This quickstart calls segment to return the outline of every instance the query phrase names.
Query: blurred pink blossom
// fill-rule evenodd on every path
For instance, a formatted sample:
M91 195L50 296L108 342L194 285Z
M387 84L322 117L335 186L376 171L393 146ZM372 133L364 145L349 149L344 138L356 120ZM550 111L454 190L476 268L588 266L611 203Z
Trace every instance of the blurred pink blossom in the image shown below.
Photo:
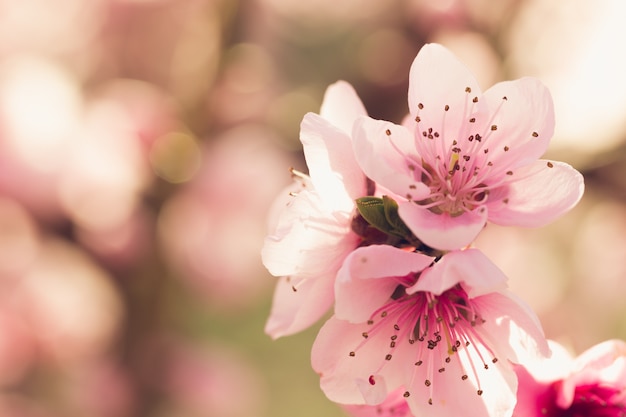
M288 180L286 167L294 161L276 146L277 136L269 130L256 125L246 125L224 132L199 150L202 163L192 179L168 200L159 215L158 224L158 234L164 249L164 257L174 272L213 308L232 311L248 307L253 302L266 295L272 283L269 279L258 279L264 272L260 257L267 213L275 196Z
M259 417L265 414L265 393L266 387L257 371L246 359L234 350L221 347L186 346L179 343L169 347L164 364L164 374L160 383L164 391L175 407L186 415L197 416L244 417Z
M312 353L312 366L321 377L321 388L331 400L344 404L382 404L391 392L402 386L407 390L402 394L414 415L422 416L454 417L471 408L474 416L509 416L515 404L517 382L511 363L523 363L547 355L548 347L537 318L531 310L506 289L506 276L476 249L447 253L437 263L430 257L385 245L372 245L357 249L346 259L337 277L335 315L323 326L314 343Z
M547 149L554 127L552 101L548 90L537 80L530 78L496 84L483 94L470 71L446 49L436 44L428 44L420 50L410 70L409 97L410 113L416 124L413 130L388 122L362 117L355 124L355 147L357 160L369 178L407 200L399 202L399 215L422 243L437 249L450 250L464 247L472 242L488 220L499 224L532 227L545 225L572 208L583 194L583 178L578 172L565 163L537 160Z

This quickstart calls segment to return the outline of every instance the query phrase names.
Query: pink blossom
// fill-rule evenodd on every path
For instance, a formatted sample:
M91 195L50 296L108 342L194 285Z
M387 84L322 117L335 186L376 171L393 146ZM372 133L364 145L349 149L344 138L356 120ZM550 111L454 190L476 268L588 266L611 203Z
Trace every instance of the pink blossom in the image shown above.
M418 54L411 66L408 97L412 128L361 116L355 124L354 135L356 157L366 176L406 200L399 202L399 215L420 241L431 247L444 250L454 250L470 244L488 221L503 225L534 227L546 225L572 208L582 196L584 186L581 174L565 163L538 159L547 150L554 128L554 114L551 96L545 86L535 79L528 78L498 83L483 94L470 71L446 49L436 44L427 44Z
M518 402L514 413L514 417L626 417L626 342L619 340L609 340L592 347L573 360L562 346L553 343L553 357L539 361L526 367L517 366L516 370L519 379Z
M290 198L279 214L274 229L265 240L262 255L264 265L273 275L281 277L275 291L272 310L265 331L274 338L301 331L319 319L331 306L334 300L333 289L335 276L343 260L359 244L359 236L352 231L351 225L355 210L354 199L366 195L366 179L355 160L350 133L355 119L366 112L354 89L347 82L339 82L329 87L324 98L320 114L307 113L302 121L300 137L309 170L309 175L293 171L297 183L289 189Z
M335 313L322 328L313 346L312 365L321 377L321 387L329 399L338 403L375 405L383 403L391 391L404 387L403 397L414 415L448 417L463 415L470 408L473 416L511 416L516 400L516 377L510 363L524 362L548 353L548 347L537 319L529 308L507 291L505 275L476 249L450 252L439 259L385 245L372 245L357 249L347 257L337 276Z

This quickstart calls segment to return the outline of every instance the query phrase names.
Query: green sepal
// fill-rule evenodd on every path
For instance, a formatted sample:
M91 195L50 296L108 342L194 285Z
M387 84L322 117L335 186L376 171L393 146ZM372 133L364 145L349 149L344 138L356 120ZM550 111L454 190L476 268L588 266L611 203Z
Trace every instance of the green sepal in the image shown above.
M383 196L382 198L384 209L385 216L388 223L391 227L390 233L403 238L408 239L412 236L412 232L410 230L402 220L398 213L398 205L396 201L391 198L387 196Z
M407 240L410 240L412 236L411 232L398 215L398 203L390 197L384 196L382 198L369 196L356 199L357 208L360 214L370 225L387 234Z
M390 224L385 213L385 207L383 199L377 197L369 196L356 199L357 208L361 216L371 225L377 229L385 233L390 233Z

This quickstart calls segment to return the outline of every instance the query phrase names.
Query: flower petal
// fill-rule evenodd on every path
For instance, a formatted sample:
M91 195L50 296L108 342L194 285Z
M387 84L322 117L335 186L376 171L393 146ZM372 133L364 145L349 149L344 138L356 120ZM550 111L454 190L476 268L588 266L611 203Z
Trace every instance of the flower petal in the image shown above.
M502 360L507 359L514 363L520 364L531 363L549 356L550 350L537 316L528 305L508 290L480 296L472 299L477 309L486 320L479 329L482 338L504 357L497 359Z
M492 171L498 170L503 173L531 163L544 154L547 149L553 134L555 124L553 102L549 91L537 78L525 77L517 80L501 82L488 89L480 99L479 113L475 115L476 120L475 127L483 136L483 147L488 149L488 158L493 164Z
M529 227L538 227L546 225L561 216L575 206L583 195L584 189L584 181L582 175L576 170L566 163L538 160L530 165L516 170L515 175L508 184L506 200L500 200L488 205L489 209L489 220L496 224ZM521 179L516 180L516 176Z
M329 214L324 208L319 196L316 192L304 190L299 193L284 210L280 217L275 230L265 239L261 254L263 263L272 275L278 276L297 275L303 277L315 277L327 274L336 274L342 261L349 252L357 246L358 236L350 231L350 215Z
M355 123L353 135L354 139L354 150L356 158L364 173L371 179L400 196L417 200L425 198L429 193L428 187L422 183L414 167L421 162L421 158L417 155L413 145L413 139L409 131L402 126L385 121L375 120L368 117L360 117Z
M427 387L422 378L414 378L413 385L406 387L411 393L407 400L414 416L437 417L457 417L462 415L481 416L511 416L516 400L517 381L513 369L505 362L489 366L489 370L475 364L481 364L484 357L490 357L486 349L481 349L480 355L474 349L469 349L456 355L450 363L446 364L445 372L433 372L429 379L430 383ZM464 374L469 377L465 380L458 376ZM471 414L466 414L467 410L471 410Z
M280 277L276 286L274 294L271 312L264 331L274 339L296 333L309 327L322 317L331 307L334 299L333 292L333 281L332 276L326 276L313 279L291 279L287 277Z
M439 295L458 284L462 284L463 288L470 298L500 290L506 288L507 276L481 252L477 249L468 249L461 251L454 251L446 254L432 267L425 270L415 285L407 289L408 295L420 291L430 292Z
M433 248L444 250L455 250L469 245L476 237L485 225L487 218L487 210L483 207L478 208L453 217L448 213L436 214L427 209L422 208L417 204L410 202L399 202L399 215L413 233L424 243Z
M408 98L410 113L413 119L419 114L420 121L417 134L430 128L439 133L445 142L445 149L449 148L454 140L459 138L468 124L473 103L472 98L481 96L481 90L475 78L469 69L453 54L441 45L435 44L427 44L421 48L410 68Z
M300 139L303 144L305 156L311 180L315 188L322 198L325 205L331 210L351 211L354 207L354 199L363 196L366 191L366 179L355 159L351 138L348 134L334 126L327 120L320 116L313 113L307 113L301 124Z
M376 406L364 405L345 405L342 407L351 417L412 417L405 399L403 396L405 389L401 388L390 393L383 402Z
M344 404L373 404L384 401L385 396L380 393L399 388L402 375L398 372L389 372L387 368L379 366L385 362L385 355L389 348L389 340L384 338L372 338L365 343L362 334L371 329L367 323L354 324L338 319L333 316L322 326L313 345L311 359L313 369L320 375L320 386L328 398L332 401ZM361 382L365 380L373 386L370 392L364 390ZM379 381L385 384L378 385Z
M320 116L327 120L333 125L344 131L347 135L351 134L354 122L358 116L366 116L367 112L362 102L358 96L352 85L344 81L339 81L329 86L326 90L320 111Z
M403 277L409 274L419 272L431 264L434 258L420 254L409 252L387 245L373 245L357 249L348 256L338 273L335 286L336 298L335 313L338 318L355 323L361 323L367 321L372 313L387 302L398 285L397 277Z

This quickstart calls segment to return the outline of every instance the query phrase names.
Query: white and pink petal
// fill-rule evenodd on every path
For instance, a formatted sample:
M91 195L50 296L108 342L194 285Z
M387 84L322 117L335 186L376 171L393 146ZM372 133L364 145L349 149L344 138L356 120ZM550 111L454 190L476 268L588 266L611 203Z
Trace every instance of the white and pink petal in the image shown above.
M340 129L346 134L351 135L353 124L357 117L367 115L367 111L352 85L344 81L338 81L329 86L326 91L323 100L320 111L320 116L327 120L333 125Z
M335 313L337 317L354 323L365 322L370 318L371 314L387 302L401 282L402 278L412 274L417 274L432 263L434 258L422 254L410 252L387 245L372 245L357 249L348 256L339 271L335 286L336 298Z
M439 214L424 208L414 202L399 202L399 215L408 227L420 241L433 248L443 250L454 250L469 246L486 224L488 214L485 206L472 211L468 211L454 217L446 212Z
M489 220L494 223L507 226L538 227L546 225L563 215L575 206L582 197L584 190L584 181L582 175L568 164L555 161L537 160L529 165L516 170L504 187L504 193L501 198L487 203L489 210Z

